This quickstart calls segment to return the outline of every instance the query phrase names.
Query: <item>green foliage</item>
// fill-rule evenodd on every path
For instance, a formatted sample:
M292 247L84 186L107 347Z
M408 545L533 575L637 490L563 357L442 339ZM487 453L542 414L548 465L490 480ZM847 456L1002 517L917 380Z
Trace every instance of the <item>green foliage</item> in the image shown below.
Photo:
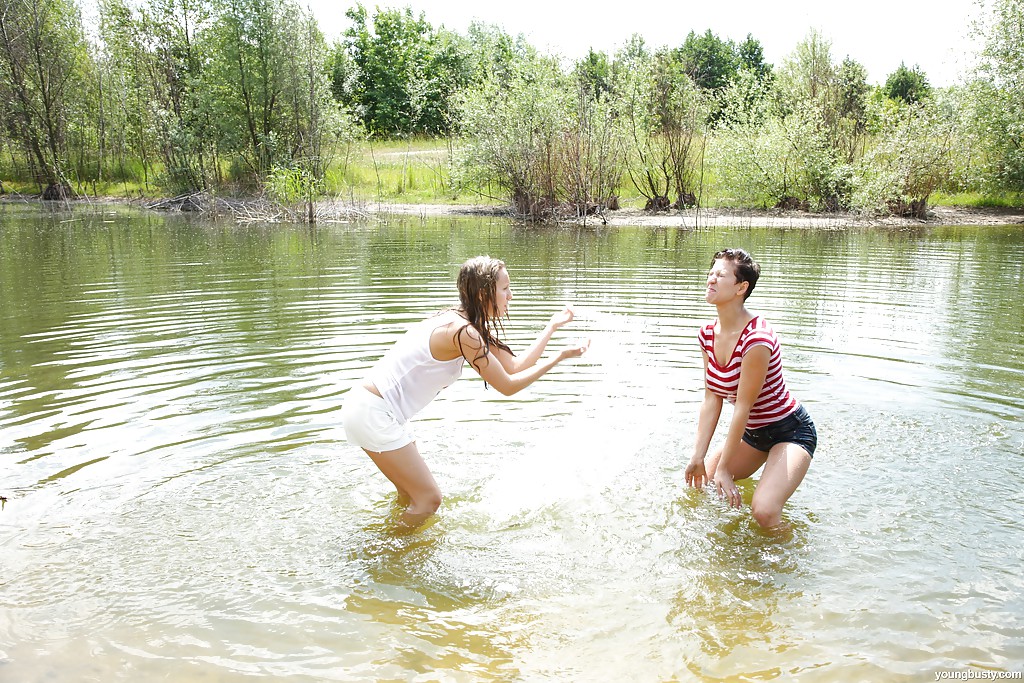
M819 110L826 104L834 85L835 69L831 53L831 42L814 29L803 40L799 42L793 52L784 60L779 73L779 81L781 101L784 112L798 110L807 105Z
M494 80L501 84L506 84L516 78L522 63L537 59L537 52L522 35L513 37L497 26L476 22L472 22L469 27L466 39L467 45L467 53L468 83L479 84L489 80Z
M653 51L636 35L613 58L595 50L566 70L518 36L475 22L464 36L433 27L410 10L349 10L352 25L340 41L328 47L313 17L294 0L99 0L98 41L87 40L74 0L10 0L0 15L0 141L3 187L49 187L51 192L179 193L233 187L286 199L328 193L409 201L469 201L472 192L495 193L529 215L553 215L610 202L625 179L647 199L679 198L693 193L729 204L916 213L937 197L1019 197L1024 190L1024 60L1021 49L1022 1L989 0L977 32L984 49L971 79L954 88L931 89L919 68L900 67L881 88L870 88L864 67L851 59L834 64L829 40L812 31L777 68L765 63L762 45L750 35L738 45L707 32L689 34L681 47ZM422 136L448 138L430 149L418 150Z
M670 52L668 58L678 63L697 88L711 94L715 105L708 111L708 122L716 124L729 115L725 111L724 92L744 76L751 77L761 86L769 86L773 77L772 66L764 61L763 47L750 33L741 44L721 39L708 30L702 36L690 31L682 46Z
M1024 4L1019 0L993 0L989 14L977 29L983 44L979 65L970 84L966 108L973 132L984 151L979 162L979 177L981 186L989 193L1021 193L1024 189L1024 106L1024 51L1021 47L1024 36Z
M772 65L765 63L763 45L749 33L745 40L736 47L736 53L739 60L740 70L750 72L758 81L762 82L772 77Z
M630 179L652 208L667 208L673 201L678 208L695 204L701 180L699 169L703 158L704 129L712 108L712 96L698 87L687 73L685 64L677 60L672 52L662 51L652 57L627 53L620 57L629 64L618 70L621 75L617 107L629 132L631 162L628 169Z
M0 101L4 102L6 129L11 138L24 148L33 177L55 198L63 198L69 193L72 170L69 131L87 105L82 85L87 79L91 67L79 10L73 0L28 0L14 4L6 4L0 11Z
M285 120L289 113L283 100L288 74L286 51L293 49L294 33L290 30L295 20L296 8L284 0L218 0L215 22L211 30L212 50L211 73L208 82L214 91L215 117L219 139L225 143L226 151L238 157L252 178L260 178L274 167L287 162L289 141L285 134Z
M728 188L730 203L748 206L812 209L833 209L830 204L846 183L848 172L843 166L836 163L829 145L817 120L806 112L795 112L786 117L771 116L759 124L738 122L716 129L708 146L708 156L720 184Z
M577 214L585 214L596 205L606 206L617 201L617 193L627 158L627 134L615 100L590 91L581 84L561 139L560 152L562 157L560 182L563 195L570 206L576 209Z
M699 35L692 31L688 35L682 46L675 51L674 57L679 60L684 70L698 87L709 90L721 89L734 79L741 65L739 49L730 41L720 39L708 29L704 34ZM748 35L748 43L745 43L745 55L751 59L756 59L756 47L751 43L752 39Z
M848 59L838 66L833 63L830 42L814 30L808 35L783 62L776 81L777 115L781 118L779 129L792 148L786 159L784 178L793 175L784 185L798 192L778 198L783 204L795 201L810 208L834 211L848 208L850 200L851 167L862 152L867 133L866 104L869 87L866 80L866 70L855 61Z
M719 114L716 126L725 127L736 124L756 127L767 121L770 117L778 115L777 107L778 101L773 81L768 79L759 79L753 71L743 71L718 95Z
M332 95L337 101L346 105L353 106L358 103L357 93L359 70L343 42L336 42L330 46L326 67L331 86Z
M583 216L592 206L609 202L622 172L623 151L621 130L611 107L592 95L577 82L577 97L571 97L570 80L562 74L554 60L539 58L521 63L517 73L488 78L481 87L467 92L462 101L461 113L465 138L463 146L457 152L453 174L459 186L494 187L502 192L517 213L533 218L559 217L567 212Z
M857 165L855 170L853 204L859 210L870 213L894 214L924 217L929 197L949 180L951 163L950 158L956 148L956 123L944 115L934 103L929 101L912 105L893 105L891 99L880 103L873 101L870 116L873 122L874 143Z
M521 65L517 74L504 84L493 77L464 95L460 110L465 139L462 148L457 150L455 176L460 185L494 186L505 192L510 202L524 213L533 213L539 203L552 204L558 202L554 183L556 154L555 150L561 126L569 107L566 89L556 63L550 60L538 59Z
M607 56L604 52L596 52L591 48L587 56L577 62L574 68L575 76L584 92L587 96L597 98L611 91L612 87L611 76L611 66Z
M271 170L266 179L265 186L270 197L275 201L285 205L300 203L320 194L322 178L316 178L306 169L300 167L288 168L279 167Z
M835 89L831 109L825 113L825 118L832 130L832 144L841 163L852 164L862 153L867 136L867 104L872 90L867 81L867 71L862 65L847 57L838 68L834 78Z
M931 88L923 71L917 65L909 69L902 62L895 72L889 75L883 89L887 97L909 104L920 102L928 98L931 94Z
M858 131L863 131L866 126L867 116L866 110L868 98L872 89L867 81L867 72L863 65L847 57L838 68L835 78L837 90L837 111L839 116L850 120Z
M205 85L209 48L203 38L203 30L210 21L212 9L209 3L197 0L152 0L136 6L120 0L104 0L101 4L100 34L103 42L102 70L109 74L107 91L112 95L103 113L114 125L111 141L121 164L128 155L142 160L146 181L152 176L164 189L174 193L185 193L207 188L216 180L216 161L211 96Z
M422 15L415 17L409 7L403 11L378 9L371 22L364 7L359 3L345 13L353 24L345 33L347 48L357 69L354 92L367 130L376 137L395 137L419 133L448 135L454 124L453 99L467 81L468 65L463 41L456 35L443 29L434 30Z

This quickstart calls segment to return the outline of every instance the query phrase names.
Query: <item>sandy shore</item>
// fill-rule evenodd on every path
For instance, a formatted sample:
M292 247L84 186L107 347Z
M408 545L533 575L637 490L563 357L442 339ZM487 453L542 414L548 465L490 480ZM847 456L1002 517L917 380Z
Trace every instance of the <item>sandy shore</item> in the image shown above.
M725 209L696 209L651 213L639 209L629 208L573 220L571 224L599 227L765 227L838 229L861 227L917 228L931 226L974 225L1024 225L1024 208L981 208L937 206L929 210L927 219L888 217L871 217L853 213L821 214L796 211ZM197 212L201 214L232 215L240 222L275 222L302 219L306 217L260 199L209 198L202 193L158 201L115 197L72 200L71 204L128 204L152 210ZM326 222L393 215L428 217L459 216L489 216L510 218L510 212L504 207L482 205L424 204L325 200L316 203L317 221ZM0 203L36 203L38 198L15 195L0 196Z

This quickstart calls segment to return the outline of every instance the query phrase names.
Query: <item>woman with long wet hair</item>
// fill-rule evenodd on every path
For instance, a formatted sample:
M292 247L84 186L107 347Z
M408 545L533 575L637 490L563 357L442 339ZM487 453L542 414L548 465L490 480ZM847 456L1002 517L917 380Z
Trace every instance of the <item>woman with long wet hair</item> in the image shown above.
M705 373L705 392L699 415L695 449L684 474L686 483L697 488L713 483L718 494L735 507L742 506L742 497L735 482L749 477L764 467L751 501L752 514L761 527L770 528L780 524L782 509L808 471L817 443L816 427L806 409L787 389L783 374L781 347L773 329L765 318L748 310L745 304L760 276L760 267L744 249L725 249L715 254L706 281L705 300L717 308L717 318L701 327L698 338L703 354ZM724 444L710 458L706 456L725 401L735 404Z
M344 403L342 421L349 441L361 447L396 488L405 508L402 521L413 526L421 523L438 509L443 495L421 455L407 422L433 399L439 391L459 378L466 362L493 388L507 397L521 391L565 359L579 357L587 350L590 340L561 350L556 356L540 359L554 332L574 318L569 306L553 315L537 339L518 357L498 336L513 296L508 271L503 261L481 255L464 262L457 277L460 305L413 325L372 368L364 380L349 390Z

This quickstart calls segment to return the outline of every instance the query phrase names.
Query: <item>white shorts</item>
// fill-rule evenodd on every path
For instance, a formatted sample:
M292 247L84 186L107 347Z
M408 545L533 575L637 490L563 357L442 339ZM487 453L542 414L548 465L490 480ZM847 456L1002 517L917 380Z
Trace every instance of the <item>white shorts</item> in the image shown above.
M392 413L384 400L361 385L357 385L348 391L342 407L342 422L348 441L366 450L373 452L380 452L396 450L414 441L415 438L407 422L400 422Z

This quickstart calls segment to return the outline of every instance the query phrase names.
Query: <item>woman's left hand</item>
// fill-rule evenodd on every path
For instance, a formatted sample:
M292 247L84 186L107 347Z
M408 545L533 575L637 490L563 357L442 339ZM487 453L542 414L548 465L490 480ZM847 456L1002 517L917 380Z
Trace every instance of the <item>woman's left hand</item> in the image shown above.
M564 309L552 315L549 323L555 331L556 330L574 319L574 313L570 305L566 305Z
M583 340L577 340L572 344L565 348L560 353L560 359L576 358L581 356L588 350L590 343L590 338Z
M727 501L730 506L739 508L742 504L742 497L740 492L731 475L727 472L723 471L723 467L719 467L715 474L714 480L717 492L719 496Z

